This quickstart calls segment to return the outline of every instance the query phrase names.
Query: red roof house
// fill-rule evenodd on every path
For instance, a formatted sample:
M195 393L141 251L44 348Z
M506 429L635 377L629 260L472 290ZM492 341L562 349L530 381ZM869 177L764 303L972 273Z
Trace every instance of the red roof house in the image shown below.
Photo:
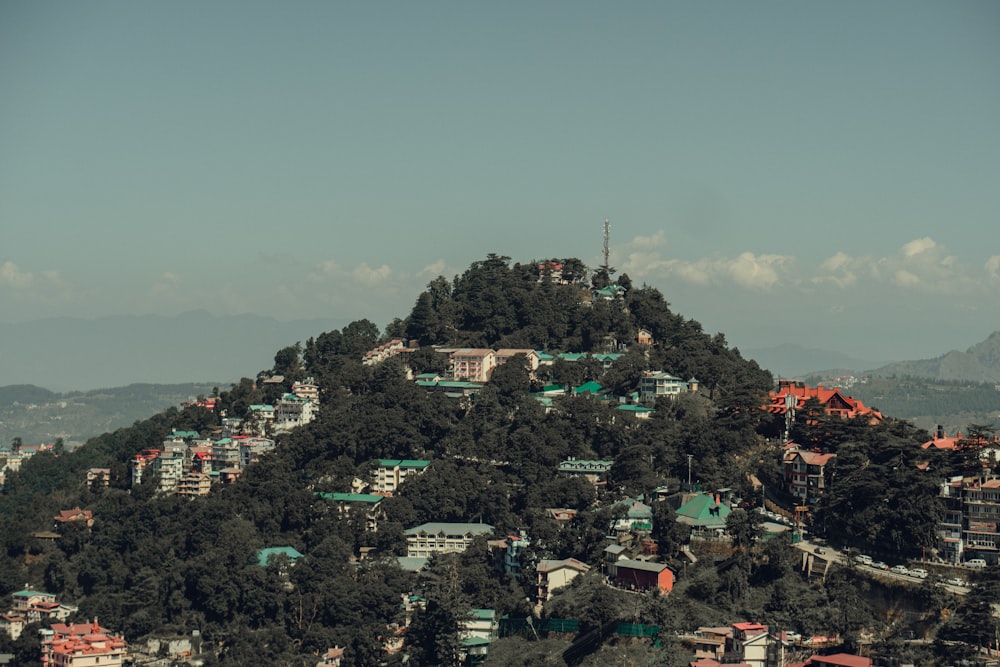
M795 410L801 410L809 399L815 399L822 405L825 412L830 415L837 415L843 418L852 418L863 415L868 416L872 424L881 422L883 417L880 412L864 405L862 401L845 395L838 389L827 389L822 386L812 387L793 380L779 380L778 390L770 392L769 404L764 408L774 414L785 415L790 402Z

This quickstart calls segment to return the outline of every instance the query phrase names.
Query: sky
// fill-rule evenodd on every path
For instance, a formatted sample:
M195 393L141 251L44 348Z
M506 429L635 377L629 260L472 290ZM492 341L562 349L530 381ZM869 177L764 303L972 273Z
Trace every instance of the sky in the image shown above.
M634 282L659 288L675 310L744 349L790 342L879 360L928 358L976 343L1000 327L1000 2L906 0L811 2L386 2L123 1L67 2L6 0L0 11L0 322L131 314L172 315L200 308L221 314L255 313L279 318L368 318L381 325L408 313L422 287L439 274L450 278L492 252L520 261L576 256L593 268L602 262L603 221L611 223L611 265Z

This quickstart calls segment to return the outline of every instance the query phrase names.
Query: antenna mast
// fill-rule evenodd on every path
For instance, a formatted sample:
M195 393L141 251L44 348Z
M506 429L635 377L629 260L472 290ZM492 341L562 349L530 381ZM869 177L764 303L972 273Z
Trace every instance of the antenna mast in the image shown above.
M610 239L610 223L607 217L604 222L603 260L604 258L603 266L606 271L609 267Z

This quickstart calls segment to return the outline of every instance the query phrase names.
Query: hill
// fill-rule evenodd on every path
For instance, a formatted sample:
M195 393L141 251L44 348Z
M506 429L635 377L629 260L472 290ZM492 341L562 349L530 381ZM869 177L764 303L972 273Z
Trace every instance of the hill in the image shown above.
M953 350L933 359L895 362L870 371L870 374L884 377L893 376L903 377L905 376L927 378L936 380L996 383L1000 383L1000 331L996 331L983 341L970 347L964 352Z
M7 445L16 437L20 437L25 445L50 444L61 437L68 448L104 433L126 426L201 395L209 395L216 385L186 383L170 385L134 384L123 387L59 394L31 385L15 385L0 387L0 444Z

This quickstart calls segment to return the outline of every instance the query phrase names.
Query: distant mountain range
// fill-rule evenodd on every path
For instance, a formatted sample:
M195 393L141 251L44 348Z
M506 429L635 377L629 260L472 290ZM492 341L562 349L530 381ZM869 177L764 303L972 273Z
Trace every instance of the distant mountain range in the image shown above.
M909 376L950 381L1000 383L1000 331L996 331L983 341L970 347L964 352L953 350L933 359L895 362L876 368L870 374L881 376Z
M221 316L200 309L175 316L115 316L92 319L58 318L13 324L0 323L0 385L30 384L56 391L78 391L143 383L175 384L193 382L216 383L224 389L241 377L272 367L275 353L284 347L346 325L348 320L331 318L281 322L269 317L255 315Z
M805 377L811 375L831 375L835 372L876 375L881 377L896 376L907 376L949 381L1000 383L1000 331L996 331L983 341L972 346L964 352L953 350L933 359L889 362L859 359L841 353L803 347L796 344L787 344L766 348L742 350L743 356L756 360L762 367L770 370L776 377L787 378Z
M888 363L884 360L862 360L842 353L806 347L792 343L787 343L771 347L754 349L741 349L742 356L755 360L763 368L769 369L776 378L798 378L833 369L843 369L847 371L858 371L872 368Z

